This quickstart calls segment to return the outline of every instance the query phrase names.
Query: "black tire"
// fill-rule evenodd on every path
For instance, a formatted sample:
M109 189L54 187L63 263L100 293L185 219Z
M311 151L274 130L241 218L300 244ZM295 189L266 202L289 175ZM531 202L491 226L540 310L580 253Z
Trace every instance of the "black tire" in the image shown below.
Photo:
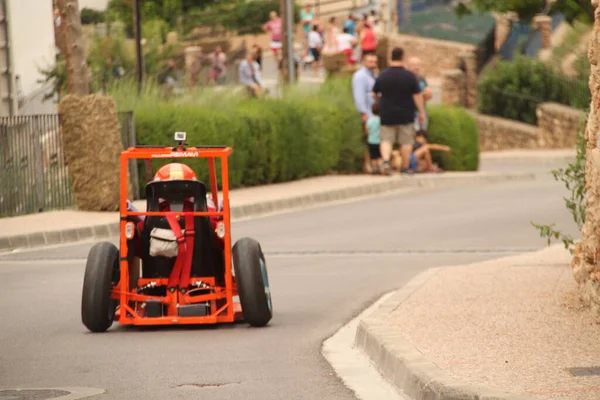
M119 281L119 250L112 243L106 242L96 244L92 247L88 255L83 283L81 316L83 324L92 332L104 332L112 325L116 308L118 302L110 298L113 285Z
M259 243L251 238L242 238L235 243L232 250L233 265L237 283L242 312L244 320L252 326L259 327L265 326L272 319L272 304L265 259Z

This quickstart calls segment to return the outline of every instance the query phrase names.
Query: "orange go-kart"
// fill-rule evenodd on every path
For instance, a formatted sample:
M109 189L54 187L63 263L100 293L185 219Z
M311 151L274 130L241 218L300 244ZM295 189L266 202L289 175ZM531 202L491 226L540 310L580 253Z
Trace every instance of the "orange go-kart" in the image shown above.
M119 248L109 242L101 242L92 247L87 258L82 295L82 322L91 332L105 332L115 320L124 325L166 325L230 323L243 320L253 326L264 326L272 319L272 305L265 258L259 243L251 238L241 238L231 248L230 209L228 179L228 157L232 152L232 148L221 146L187 147L184 132L175 133L176 147L138 146L122 152L120 160L120 237ZM128 164L131 159L155 159L159 158L207 158L210 178L210 196L204 183L197 180L191 168L183 164L175 163L163 166L145 188L147 206L145 213L135 210L127 199L128 187ZM222 206L219 206L215 159L220 159L222 179Z

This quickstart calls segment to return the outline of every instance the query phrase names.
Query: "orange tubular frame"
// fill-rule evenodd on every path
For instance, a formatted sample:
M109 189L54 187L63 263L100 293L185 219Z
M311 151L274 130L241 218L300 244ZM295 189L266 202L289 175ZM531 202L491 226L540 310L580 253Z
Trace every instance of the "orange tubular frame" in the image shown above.
M120 283L113 288L111 298L119 301L120 306L114 318L121 324L145 325L198 324L230 323L241 317L241 307L238 301L234 302L233 297L238 295L232 274L231 235L228 170L228 158L234 150L229 147L184 147L180 145L175 147L142 147L130 148L121 153L120 166ZM218 192L215 159L219 157L221 161L223 212L175 212L180 217L189 214L196 216L221 216L225 229L224 245L225 271L225 286L216 286L214 277L190 277L190 284L193 285L200 281L210 286L214 291L210 294L190 296L194 289L184 294L177 290L172 292L168 291L164 297L138 294L135 290L129 290L130 282L128 256L128 240L125 234L128 216L166 216L166 212L132 212L127 210L128 177L129 159L155 159L157 158L207 158L210 178L210 187L213 200L218 210ZM135 302L144 302L148 300L157 300L167 307L164 317L149 317L141 315L131 305ZM177 306L199 302L210 302L210 312L205 316L179 316ZM166 286L168 278L157 279L147 278L140 278L135 286L140 286L153 282L158 286ZM217 308L217 300L225 300L225 304Z

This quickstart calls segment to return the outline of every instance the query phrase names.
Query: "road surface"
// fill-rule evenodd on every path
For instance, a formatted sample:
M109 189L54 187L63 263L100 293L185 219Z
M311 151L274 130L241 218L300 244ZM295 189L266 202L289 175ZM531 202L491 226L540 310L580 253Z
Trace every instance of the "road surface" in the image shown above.
M354 399L353 393L344 386L320 353L322 342L384 293L401 286L418 272L430 267L469 263L537 249L546 245L529 222L555 223L573 233L577 232L562 200L566 190L549 176L531 182L516 182L467 188L424 190L243 221L232 224L235 238L249 235L260 240L267 256L274 306L274 318L267 328L257 329L241 324L216 328L172 328L142 329L113 326L107 334L89 334L81 323L80 312L81 288L86 254L92 244L79 244L47 250L0 256L0 322L0 389L82 386L107 389L98 399L182 399L186 398L251 399Z

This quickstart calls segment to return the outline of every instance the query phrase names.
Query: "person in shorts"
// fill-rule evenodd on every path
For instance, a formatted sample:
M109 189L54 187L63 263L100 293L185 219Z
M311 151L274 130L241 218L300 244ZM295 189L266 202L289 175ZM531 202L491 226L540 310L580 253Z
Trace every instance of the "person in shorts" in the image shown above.
M279 58L279 53L282 48L283 30L283 26L282 19L278 15L276 11L271 11L269 15L269 20L262 27L265 32L270 32L271 36L271 41L270 46L271 50L277 59Z
M439 166L432 161L431 151L451 152L451 148L446 145L428 143L428 136L426 130L421 129L416 132L416 136L410 160L410 168L418 172L431 172L438 173L444 171Z
M321 36L318 31L319 28L318 25L314 25L312 30L309 35L308 40L309 49L310 53L314 60L313 63L313 68L316 76L318 74L318 70L321 63L321 50L323 46L323 40Z
M414 170L410 169L410 159L415 138L415 111L418 110L418 122L423 124L425 114L423 96L419 83L415 75L404 67L403 60L404 52L402 48L397 47L392 50L390 66L380 73L373 87L373 94L375 98L379 97L380 104L381 136L382 173L387 174L391 173L390 160L394 143L399 144L402 161L401 173L414 174Z
M378 174L380 170L381 157L380 148L380 128L379 105L376 101L372 106L372 115L368 119L366 123L366 128L368 133L367 142L371 164L372 172L374 174Z

